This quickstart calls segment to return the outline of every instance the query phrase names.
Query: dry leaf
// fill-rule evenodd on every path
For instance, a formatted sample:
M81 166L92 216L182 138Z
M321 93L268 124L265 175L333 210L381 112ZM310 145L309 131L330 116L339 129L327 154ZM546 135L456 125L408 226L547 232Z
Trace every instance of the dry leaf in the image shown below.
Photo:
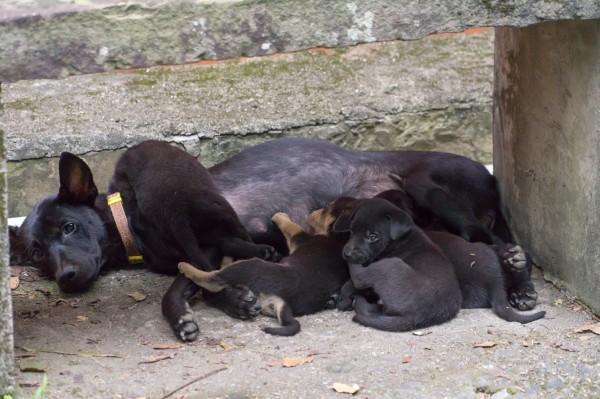
M348 384L338 383L334 383L332 387L335 391L339 393L343 393L354 394L360 390L360 386L356 384L352 384L352 386L346 385Z
M88 317L83 315L79 315L78 317L77 315L77 321L81 321L81 322L89 320L88 319Z
M563 300L562 299L558 299L554 302L555 306L559 306L563 304Z
M143 293L137 291L132 294L127 294L127 296L129 296L135 300L136 302L140 302L145 300L147 297L147 295Z
M590 324L582 326L574 330L574 332L579 333L588 332L592 332L598 335L600 335L600 323L596 323L594 324Z
M156 350L173 349L179 349L183 347L183 345L178 343L167 343L165 344L154 344L152 348Z
M19 276L14 276L16 277L10 277L10 286L11 290L15 290L19 286L20 282Z
M312 356L302 357L298 357L284 358L283 365L285 367L295 367L303 364L312 362L313 361L315 356L311 355Z
M496 343L491 341L485 341L487 342L482 342L474 345L473 347L476 348L490 348L496 346Z
M168 354L170 355L165 355L149 356L142 359L138 364L147 363L153 363L167 359L172 358L174 358L174 354Z
M224 341L221 341L219 345L225 350L228 350L233 349L233 346Z
M48 369L48 365L44 362L36 360L26 359L27 360L23 360L19 363L19 367L20 371L25 372L44 372Z
M409 363L411 360L411 356L409 355L404 355L402 358L402 363Z

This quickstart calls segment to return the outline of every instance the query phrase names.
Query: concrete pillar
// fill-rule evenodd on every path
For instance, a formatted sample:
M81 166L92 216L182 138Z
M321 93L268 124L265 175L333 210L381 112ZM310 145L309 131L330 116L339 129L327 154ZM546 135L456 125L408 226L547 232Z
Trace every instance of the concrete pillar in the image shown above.
M544 22L525 28L496 28L494 108L494 162L495 172L499 179L509 221L518 239L531 253L535 263L561 280L568 290L590 306L596 313L600 313L600 20Z
M7 238L0 240L0 397L5 394L12 393L14 388L13 370L14 366L13 341L12 304L11 300L9 262L8 255L9 247ZM6 178L6 151L4 145L4 134L0 123L0 231L3 238L8 237L7 228L7 201ZM0 121L2 120L3 112L2 105L0 101Z

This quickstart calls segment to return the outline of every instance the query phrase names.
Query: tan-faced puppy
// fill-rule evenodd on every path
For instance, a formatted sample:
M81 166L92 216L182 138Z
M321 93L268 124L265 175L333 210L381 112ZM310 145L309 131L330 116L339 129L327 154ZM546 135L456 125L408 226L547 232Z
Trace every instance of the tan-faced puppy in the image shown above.
M300 323L293 317L313 313L326 309L326 304L349 278L348 265L341 255L347 236L333 233L326 235L310 235L298 225L292 222L286 213L277 213L272 219L284 235L289 249L290 255L283 259L280 264L257 259L253 259L235 262L218 271L204 272L184 262L179 264L180 271L201 287L213 292L218 292L226 288L241 285L245 286L258 295L262 313L278 318L283 327L268 327L263 331L275 335L290 336L300 332Z
M352 280L355 287L360 290L371 288L379 298L378 303L370 303L360 295L355 298L355 308L356 314L353 319L360 324L387 331L405 331L443 323L455 317L461 307L462 298L460 288L452 264L442 252L413 221L409 215L388 201L375 198L361 201L357 204L349 217L340 217L334 224L334 231L350 231L351 236L343 251L343 257L348 261Z

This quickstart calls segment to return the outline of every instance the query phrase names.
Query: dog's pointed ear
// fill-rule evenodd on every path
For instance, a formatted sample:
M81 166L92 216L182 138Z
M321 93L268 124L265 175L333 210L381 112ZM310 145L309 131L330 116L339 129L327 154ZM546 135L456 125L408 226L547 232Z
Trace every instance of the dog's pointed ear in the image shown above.
M352 209L345 209L336 220L333 224L333 232L338 233L349 232L351 225Z
M60 185L58 197L59 201L75 205L82 204L93 206L98 193L97 187L94 182L92 172L86 163L80 158L73 154L64 151L60 156L59 167Z
M414 223L410 216L404 211L398 209L397 211L393 211L386 215L390 222L390 237L392 240L396 240L400 238L409 232L414 227Z

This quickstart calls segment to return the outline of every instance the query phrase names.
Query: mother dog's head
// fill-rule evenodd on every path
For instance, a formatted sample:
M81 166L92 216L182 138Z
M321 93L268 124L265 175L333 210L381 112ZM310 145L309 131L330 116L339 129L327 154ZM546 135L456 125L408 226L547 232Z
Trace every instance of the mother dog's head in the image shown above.
M60 185L59 192L38 202L19 227L10 229L11 263L28 264L38 268L44 273L56 280L61 290L65 292L79 292L87 290L96 278L107 257L105 247L109 245L106 224L101 212L95 206L98 193L91 171L85 162L73 154L63 153L60 158L59 167Z

